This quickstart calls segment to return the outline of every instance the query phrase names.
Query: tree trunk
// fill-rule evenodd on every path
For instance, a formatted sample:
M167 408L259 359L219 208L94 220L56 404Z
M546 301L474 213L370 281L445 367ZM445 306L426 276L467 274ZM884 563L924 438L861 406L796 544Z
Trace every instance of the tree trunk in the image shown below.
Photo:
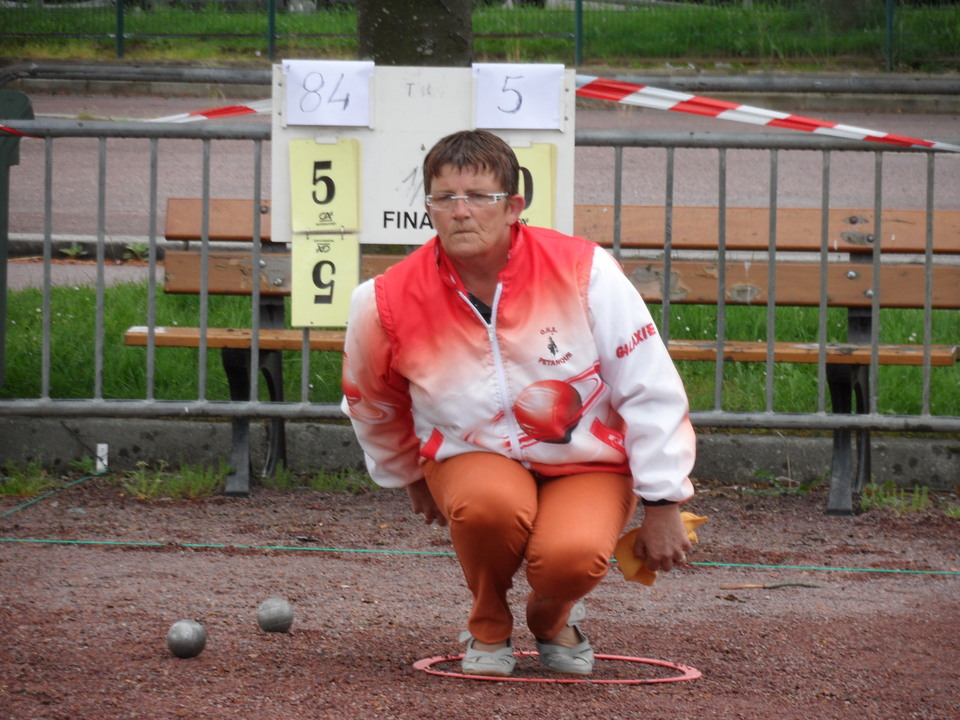
M359 58L372 60L378 65L407 66L469 66L473 61L472 0L356 0Z

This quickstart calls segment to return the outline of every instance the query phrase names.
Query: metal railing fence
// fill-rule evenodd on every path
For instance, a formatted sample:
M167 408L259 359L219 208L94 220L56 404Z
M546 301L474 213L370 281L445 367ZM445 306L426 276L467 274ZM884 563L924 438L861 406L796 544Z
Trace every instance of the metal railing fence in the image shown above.
M172 124L141 122L105 122L42 119L6 121L7 126L30 137L22 142L43 143L43 193L36 201L43 209L43 282L38 352L41 359L41 389L36 397L12 397L0 387L0 414L11 416L185 418L240 417L302 419L341 418L337 402L310 402L311 356L305 352L300 357L300 391L297 399L285 402L210 400L207 391L207 347L200 345L198 396L156 399L153 388L158 348L149 343L141 371L147 380L143 397L118 399L104 392L106 353L143 353L143 349L123 347L122 339L105 337L106 251L107 224L106 179L108 139L147 139L150 148L141 162L149 168L148 297L141 324L157 325L158 255L163 245L158 228L162 213L157 170L161 157L159 142L199 141L203 147L201 195L208 202L214 170L210 149L213 142L242 142L251 148L252 177L248 196L258 204L263 195L262 145L270 139L270 126L239 123ZM59 398L51 395L51 331L61 312L51 304L53 243L54 165L57 144L73 137L96 140L97 195L96 314L92 359L94 382L90 397ZM726 212L727 155L741 151L766 153L770 179L769 210L776 211L778 201L777 180L780 157L794 151L818 153L822 159L823 212L828 208L832 158L838 153L857 153L873 159L877 171L873 179L876 217L883 211L884 157L918 151L892 146L865 148L863 144L820 136L693 133L640 133L617 131L577 130L576 149L612 153L614 228L620 227L624 170L630 166L630 152L655 150L666 154L665 207L676 205L675 153L691 149L707 149L718 154L719 213ZM783 412L776 409L773 400L776 377L771 359L767 361L763 410L730 411L723 396L724 364L722 353L716 365L713 407L692 412L692 421L699 427L814 429L867 429L897 431L960 432L960 413L931 413L931 373L943 370L931 368L929 359L918 369L923 397L917 412L892 414L878 411L877 333L872 335L871 394L866 413L849 415L829 413L825 406L826 303L821 301L817 323L821 355L816 370L816 408L808 412ZM925 186L927 227L932 229L937 153L926 152ZM930 354L932 309L928 300L924 309L919 340ZM926 251L914 261L926 267L928 299L933 262L932 233L928 230ZM662 333L669 342L673 310L668 299L662 309ZM669 220L664 229L665 246L661 256L668 262L680 254L672 248ZM716 339L725 340L725 316L722 302L717 315ZM258 398L258 362L251 362L251 398ZM207 322L210 297L200 294L201 327ZM768 258L777 262L775 228L772 223ZM257 291L250 299L251 321L256 330ZM260 244L253 243L250 249L256 265ZM615 235L613 253L626 253ZM826 264L827 242L823 240L820 259ZM204 239L201 252L208 253L213 243ZM771 303L765 310L772 321L775 308ZM721 241L718 265L723 266L724 250ZM879 309L875 302L872 309L876 327ZM875 266L881 261L877 251L871 259ZM721 273L719 295L726 294ZM184 350L162 349L163 353L180 353ZM11 335L24 330L11 327Z
M932 64L955 66L960 60L960 9L950 4L894 0L838 3L826 0L753 0L746 2L644 2L640 0L534 0L509 3L475 2L473 25L475 51L477 58L549 60L579 65L642 60L704 62L852 60L861 66L891 69ZM288 56L354 57L356 52L356 16L352 0L81 0L65 3L48 0L3 0L0 4L0 37L20 40L28 38L77 39L112 43L117 58L143 42L207 39L239 58Z

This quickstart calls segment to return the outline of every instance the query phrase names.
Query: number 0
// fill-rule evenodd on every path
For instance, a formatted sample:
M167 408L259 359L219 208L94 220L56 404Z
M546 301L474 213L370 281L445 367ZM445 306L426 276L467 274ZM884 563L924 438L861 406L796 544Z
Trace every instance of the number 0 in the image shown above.
M529 169L525 167L520 167L520 172L523 185L525 206L524 209L527 210L532 206L534 195L534 187L533 176Z

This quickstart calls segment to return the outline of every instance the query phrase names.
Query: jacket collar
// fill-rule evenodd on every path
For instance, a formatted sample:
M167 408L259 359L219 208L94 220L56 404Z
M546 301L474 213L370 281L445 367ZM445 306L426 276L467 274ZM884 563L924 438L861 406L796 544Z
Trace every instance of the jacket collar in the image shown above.
M441 282L467 296L468 292L448 255L443 248L437 235L431 241ZM526 244L524 226L520 223L515 223L511 229L511 240L507 263L498 275L498 284L509 283L517 272L518 259L524 251Z

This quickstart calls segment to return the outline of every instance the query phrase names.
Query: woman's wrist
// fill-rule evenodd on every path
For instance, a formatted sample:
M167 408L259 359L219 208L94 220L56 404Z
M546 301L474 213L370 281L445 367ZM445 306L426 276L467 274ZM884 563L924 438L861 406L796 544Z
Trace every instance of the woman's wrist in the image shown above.
M678 503L675 501L665 500L661 500L651 501L641 498L641 504L645 507L661 507L677 505Z

